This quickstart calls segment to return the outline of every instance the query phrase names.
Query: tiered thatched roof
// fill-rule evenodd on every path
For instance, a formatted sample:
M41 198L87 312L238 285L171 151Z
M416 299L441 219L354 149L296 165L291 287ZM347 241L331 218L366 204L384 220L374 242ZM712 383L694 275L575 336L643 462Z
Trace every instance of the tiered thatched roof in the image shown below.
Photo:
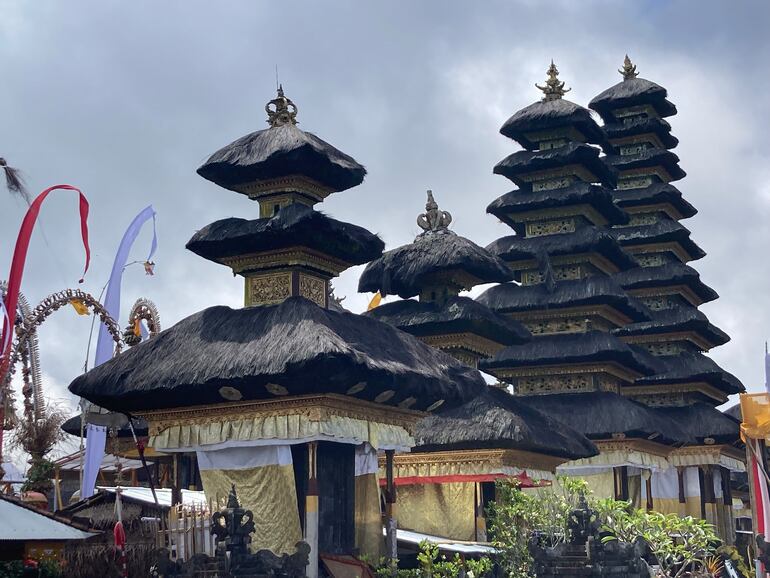
M697 210L688 201L684 199L681 192L672 184L656 182L644 188L621 189L615 190L613 194L618 206L624 208L657 205L666 203L670 204L681 214L681 218L688 218L697 214Z
M589 110L566 99L561 98L547 101L536 102L518 111L507 120L500 129L501 134L515 140L525 148L529 150L536 148L538 143L532 141L524 134L569 126L573 126L583 134L589 143L600 144L604 142L604 137L596 122L592 117Z
M589 108L599 113L606 122L611 122L614 118L611 112L614 109L629 107L644 104L651 104L661 117L668 117L676 114L677 110L675 106L666 99L667 95L666 89L655 83L642 78L631 78L620 82L604 91L590 101Z
M425 418L418 422L415 432L416 448L412 451L431 451L477 449L514 449L573 459L595 456L599 452L594 445L571 427L558 420L547 411L537 411L519 398L514 397L502 390L490 388L472 400L458 407Z
M416 398L412 409L425 409L442 398L447 406L460 404L481 391L485 385L479 373L389 325L367 317L324 309L301 297L293 297L277 305L233 310L223 306L212 307L197 313L74 380L69 390L107 409L131 412L142 410L220 403L233 397L245 400L268 399L284 393L291 395L356 392L356 397L370 401L392 389L394 393L382 403L397 405L410 397Z
M645 244L678 243L688 254L691 260L696 260L705 256L705 252L690 238L691 232L679 222L667 219L661 219L652 224L631 226L613 229L610 231L623 246L633 246Z
M614 280L626 290L683 285L689 287L704 303L712 301L718 298L716 291L703 283L697 271L689 266L677 261L673 261L662 265L650 267L640 267L618 273L613 276Z

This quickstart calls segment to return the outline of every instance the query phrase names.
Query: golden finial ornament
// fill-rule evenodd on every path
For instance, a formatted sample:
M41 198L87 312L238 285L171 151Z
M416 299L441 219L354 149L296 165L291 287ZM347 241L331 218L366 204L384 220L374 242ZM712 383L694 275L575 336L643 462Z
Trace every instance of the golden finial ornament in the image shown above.
M623 68L617 71L622 75L624 80L628 80L636 78L638 74L636 65L633 65L628 55L626 53L624 61Z
M544 93L543 102L560 99L568 92L572 89L570 88L564 89L565 82L558 80L559 72L552 59L551 63L547 71L548 77L546 81L545 86L541 86L536 83L535 86Z
M267 123L272 127L278 127L288 124L292 124L296 125L297 107L289 98L285 97L282 85L279 85L276 98L267 103L265 107L268 117Z
M433 196L432 190L427 190L426 212L418 216L417 221L418 226L423 229L425 233L442 231L447 229L452 220L452 216L449 212L440 210Z

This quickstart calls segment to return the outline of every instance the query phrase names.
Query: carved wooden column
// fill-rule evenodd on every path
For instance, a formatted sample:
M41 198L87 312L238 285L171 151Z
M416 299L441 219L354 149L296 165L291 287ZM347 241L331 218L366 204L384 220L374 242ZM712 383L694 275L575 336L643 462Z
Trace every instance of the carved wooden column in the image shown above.
M318 443L314 441L307 444L308 450L308 482L306 495L305 512L305 541L309 544L311 549L307 569L307 578L317 578L319 569L319 487L317 477L317 453Z
M398 555L397 550L397 535L396 488L394 480L394 450L386 450L386 478L385 501L386 531L386 556L389 562L392 575L396 576L396 567Z

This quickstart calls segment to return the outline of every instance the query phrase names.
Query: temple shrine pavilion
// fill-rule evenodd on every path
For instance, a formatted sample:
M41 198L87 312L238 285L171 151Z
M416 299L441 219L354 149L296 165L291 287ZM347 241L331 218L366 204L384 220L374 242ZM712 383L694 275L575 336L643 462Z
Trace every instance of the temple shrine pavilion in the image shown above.
M259 219L225 218L203 228L188 241L187 248L203 258L226 266L245 280L245 304L240 310L218 305L199 312L74 380L69 390L100 406L147 419L150 446L157 452L195 456L207 498L225 498L234 483L243 507L253 511L256 528L252 550L267 548L277 553L292 552L301 538L312 546L307 576L317 577L319 554L367 554L375 560L382 552L382 529L377 482L377 452L385 452L387 469L392 472L393 454L413 447L415 423L428 412L460 406L487 389L479 372L386 323L340 310L330 298L329 281L347 268L379 258L384 247L379 237L360 227L332 219L313 207L330 194L349 189L363 182L366 170L356 161L318 137L297 127L297 107L281 90L267 106L269 128L249 134L213 154L197 172L207 180L259 202ZM390 514L396 493L389 493Z
M393 475L399 498L399 525L406 529L457 540L486 541L485 510L495 495L495 479L514 478L526 488L554 478L556 467L568 461L590 457L597 454L596 447L581 434L547 414L529 407L499 388L490 388L486 392L458 407L436 412L418 422L415 432L416 447L408 454L396 454ZM412 243L388 251L368 265L360 278L359 291L379 292L384 295L394 293L405 299L377 306L366 314L413 334L426 343L450 353L462 362L475 367L480 359L492 356L505 347L530 341L531 336L523 325L458 292L481 283L505 282L513 279L513 273L502 260L450 229L451 214L440 209L429 190L426 211L416 219L423 231Z

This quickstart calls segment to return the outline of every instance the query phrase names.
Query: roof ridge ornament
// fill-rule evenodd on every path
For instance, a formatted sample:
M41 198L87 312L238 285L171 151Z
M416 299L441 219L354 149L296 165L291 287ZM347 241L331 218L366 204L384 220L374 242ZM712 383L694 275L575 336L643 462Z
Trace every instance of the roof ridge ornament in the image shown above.
M279 85L276 98L268 102L265 107L268 117L267 123L272 127L277 127L289 124L296 125L298 121L296 119L298 109L291 99L285 97L282 85Z
M427 190L427 201L425 207L425 213L420 214L417 219L417 225L425 231L421 234L432 233L442 231L448 231L448 226L452 221L452 217L450 213L439 209L437 204L433 196L432 190Z
M551 63L547 71L548 77L546 81L545 86L541 86L535 83L535 86L544 93L543 102L561 99L571 88L564 89L565 82L559 80L558 78L559 72L552 59Z
M617 71L623 76L624 81L633 79L638 76L637 67L631 61L628 55L626 53L624 61L623 68Z

